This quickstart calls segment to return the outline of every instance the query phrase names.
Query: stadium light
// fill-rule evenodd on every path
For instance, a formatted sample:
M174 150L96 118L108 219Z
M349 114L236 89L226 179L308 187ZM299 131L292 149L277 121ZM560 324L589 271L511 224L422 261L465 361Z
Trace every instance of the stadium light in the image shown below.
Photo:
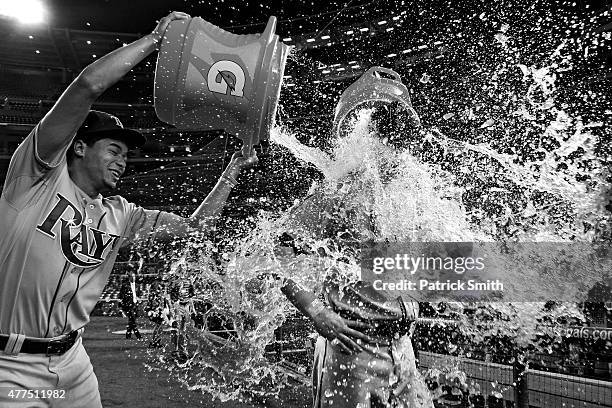
M37 0L22 0L18 1L10 0L0 0L0 15L16 19L21 22L27 24L38 24L44 22L45 10L41 1Z

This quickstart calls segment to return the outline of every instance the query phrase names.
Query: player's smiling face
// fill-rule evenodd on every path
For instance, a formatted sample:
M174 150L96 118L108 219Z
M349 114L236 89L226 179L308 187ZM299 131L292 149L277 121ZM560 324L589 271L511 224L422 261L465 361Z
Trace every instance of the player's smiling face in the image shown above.
M126 144L122 141L114 139L105 138L97 141L93 144L85 148L84 162L84 166L89 180L93 189L98 192L110 190L115 188L119 179L124 172L126 167L128 148Z

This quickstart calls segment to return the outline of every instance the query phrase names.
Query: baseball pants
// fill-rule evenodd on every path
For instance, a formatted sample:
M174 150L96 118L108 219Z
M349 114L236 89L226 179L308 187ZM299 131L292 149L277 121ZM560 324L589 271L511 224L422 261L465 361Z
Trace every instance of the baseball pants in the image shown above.
M347 355L323 337L319 337L316 345L313 369L313 392L314 408L428 408L435 408L426 386L415 365L414 354L408 336L402 339L401 348L380 347L376 349L376 353L365 351L352 355Z
M98 382L89 358L82 344L82 338L79 338L69 350L60 356L52 355L19 353L15 355L6 355L0 349L0 407L5 408L98 408L102 407L98 386ZM52 393L53 389L58 392Z

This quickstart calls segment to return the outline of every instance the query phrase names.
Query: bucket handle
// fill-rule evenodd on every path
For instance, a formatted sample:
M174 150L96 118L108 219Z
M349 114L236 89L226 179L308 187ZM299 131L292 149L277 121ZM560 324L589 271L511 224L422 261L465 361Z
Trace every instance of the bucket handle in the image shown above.
M377 66L375 66L370 68L367 72L374 76L378 72L386 73L387 74L391 76L397 81L401 82L401 78L398 73L391 69L383 67Z
M254 140L256 136L261 136L260 134L262 130L261 127L265 118L259 117L249 124L254 126L249 137L242 140L243 144L241 149L243 157L249 157L253 154L254 144ZM277 23L277 20L275 16L270 16L267 23L264 31L260 37L268 53L267 47L271 45L274 41L275 31ZM268 103L264 100L264 104ZM257 142L260 142L259 137ZM261 67L257 68L261 70Z

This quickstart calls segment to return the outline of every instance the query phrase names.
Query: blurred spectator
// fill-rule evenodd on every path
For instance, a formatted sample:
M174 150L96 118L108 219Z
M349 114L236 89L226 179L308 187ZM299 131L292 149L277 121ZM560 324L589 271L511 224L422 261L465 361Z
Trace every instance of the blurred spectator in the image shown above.
M141 335L137 327L138 309L137 305L138 301L136 293L136 285L135 274L132 270L128 275L127 279L123 280L120 291L121 308L128 319L128 323L126 327L126 338L130 339L133 333L137 339L141 339Z
M152 338L149 344L149 348L154 348L161 347L161 335L163 328L164 316L168 314L169 310L165 293L166 292L164 283L160 277L151 284L145 309L148 317L155 325L153 332Z

